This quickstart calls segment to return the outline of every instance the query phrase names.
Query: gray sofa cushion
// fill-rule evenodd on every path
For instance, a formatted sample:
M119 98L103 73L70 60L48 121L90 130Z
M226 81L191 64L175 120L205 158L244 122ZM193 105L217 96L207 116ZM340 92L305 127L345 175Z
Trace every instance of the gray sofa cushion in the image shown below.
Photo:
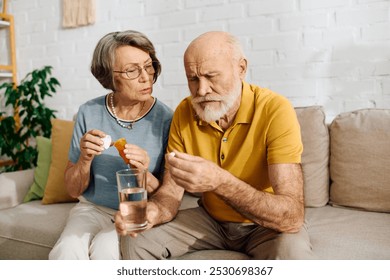
M27 169L29 170L24 170L12 172L5 172L0 174L0 210L15 206L21 203L31 185L33 181L34 175L34 169Z
M295 108L300 126L303 145L302 164L304 180L305 207L320 207L326 205L329 199L329 170L328 166L329 160L329 134L327 125L325 123L325 114L322 107L318 106L312 106L308 107L299 107Z
M331 187L330 196L332 204L359 208L371 211L390 212L390 110L380 109L365 109L352 112L344 113L336 117L330 126L331 151L330 164L330 173L332 182Z
M318 208L306 208L306 219L308 223L308 230L314 253L321 259L344 260L352 259L356 260L381 259L390 260L390 214L386 213L378 213L338 207L328 206Z
M37 200L19 205L13 208L9 208L0 210L0 259L47 259L48 255L61 233L63 229L70 210L76 203L70 203L47 205L42 205L41 200Z

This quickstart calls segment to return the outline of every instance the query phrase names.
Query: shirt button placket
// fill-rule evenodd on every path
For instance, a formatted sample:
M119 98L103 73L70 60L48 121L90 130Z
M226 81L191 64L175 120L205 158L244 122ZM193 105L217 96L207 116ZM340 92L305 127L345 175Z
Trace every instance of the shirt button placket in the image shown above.
M222 147L221 152L221 157L220 155L221 160L224 160L225 158L225 156L223 152L225 149L225 145L222 145L226 143L227 143L228 139L228 138L224 136L222 139L222 143L223 142L221 146Z

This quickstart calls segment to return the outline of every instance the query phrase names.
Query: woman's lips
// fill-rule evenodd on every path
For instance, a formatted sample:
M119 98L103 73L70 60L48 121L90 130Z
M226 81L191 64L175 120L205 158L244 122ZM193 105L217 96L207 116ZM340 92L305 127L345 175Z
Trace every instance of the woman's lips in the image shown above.
M152 89L150 86L149 88L146 88L139 91L143 94L147 94L151 93Z

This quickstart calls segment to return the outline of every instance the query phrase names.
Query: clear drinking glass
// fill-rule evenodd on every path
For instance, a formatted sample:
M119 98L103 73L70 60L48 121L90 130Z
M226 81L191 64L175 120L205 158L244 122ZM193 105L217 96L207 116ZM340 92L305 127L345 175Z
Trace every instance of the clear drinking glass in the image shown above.
M147 197L146 184L146 170L142 171L131 169L125 169L116 172L119 200L120 204L119 209L123 218L128 233L134 233L142 231L147 227L146 212Z

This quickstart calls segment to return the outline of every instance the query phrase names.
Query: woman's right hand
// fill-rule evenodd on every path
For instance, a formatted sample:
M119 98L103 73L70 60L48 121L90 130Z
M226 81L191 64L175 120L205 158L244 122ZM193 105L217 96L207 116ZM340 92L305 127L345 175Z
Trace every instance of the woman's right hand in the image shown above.
M84 161L92 161L94 157L94 156L99 155L104 151L103 142L102 138L106 136L106 134L102 131L95 129L93 129L84 134L80 140L80 153L81 151L80 158Z

